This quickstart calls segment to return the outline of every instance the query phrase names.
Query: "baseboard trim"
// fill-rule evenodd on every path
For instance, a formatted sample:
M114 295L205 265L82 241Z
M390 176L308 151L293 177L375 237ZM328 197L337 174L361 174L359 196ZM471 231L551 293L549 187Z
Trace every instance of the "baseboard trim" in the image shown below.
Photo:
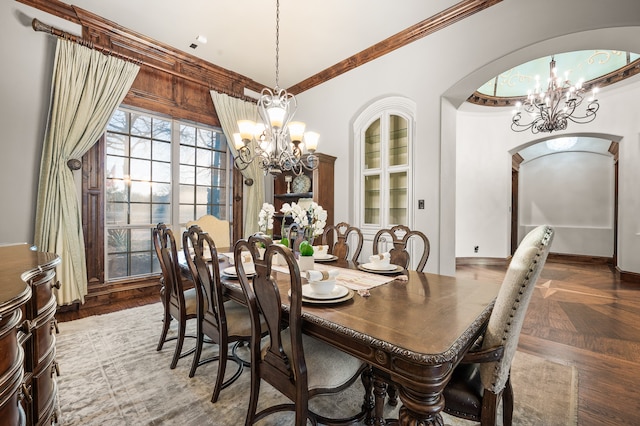
M548 256L548 261L554 261L568 263L574 263L597 264L613 264L613 258L611 257L594 256L588 255L567 254L561 253L555 253L551 252Z
M510 258L500 258L478 257L457 257L456 260L456 265L492 265L505 266L509 264Z
M631 283L636 283L640 284L640 273L631 272L623 271L616 267L616 270L619 274L621 281Z

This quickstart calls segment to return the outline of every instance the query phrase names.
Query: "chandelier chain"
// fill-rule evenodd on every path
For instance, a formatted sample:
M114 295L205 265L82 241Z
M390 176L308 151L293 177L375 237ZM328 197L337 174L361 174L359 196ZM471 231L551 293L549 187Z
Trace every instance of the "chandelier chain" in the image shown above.
M275 56L276 62L276 83L275 87L279 89L279 19L279 0L277 0L276 3L276 58Z

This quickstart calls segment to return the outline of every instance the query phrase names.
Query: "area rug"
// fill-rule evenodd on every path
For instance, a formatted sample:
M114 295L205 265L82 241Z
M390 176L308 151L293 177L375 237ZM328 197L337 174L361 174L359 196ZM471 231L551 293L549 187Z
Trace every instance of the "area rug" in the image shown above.
M204 425L227 426L244 424L249 393L249 370L245 369L240 379L221 392L218 402L214 404L210 402L217 366L216 361L200 366L193 378L188 378L191 356L182 358L175 369L169 369L175 341L167 342L162 351L155 351L162 324L162 306L158 303L113 313L61 323L56 346L60 375L57 380L62 425L102 426L107 425ZM512 368L512 379L515 396L514 425L561 426L576 424L577 377L573 367L557 364L523 352L517 352ZM345 415L357 412L362 400L362 388L355 387L335 396L314 399L310 406L322 414ZM258 408L287 401L267 385L262 385ZM284 413L262 420L259 425L289 425L293 423L291 414ZM445 415L445 424L453 426L475 424ZM216 345L204 345L203 358L217 353ZM194 339L186 339L185 348L193 347ZM389 406L388 415L393 418L394 413ZM169 333L175 333L175 320ZM235 364L230 363L228 369L233 371Z

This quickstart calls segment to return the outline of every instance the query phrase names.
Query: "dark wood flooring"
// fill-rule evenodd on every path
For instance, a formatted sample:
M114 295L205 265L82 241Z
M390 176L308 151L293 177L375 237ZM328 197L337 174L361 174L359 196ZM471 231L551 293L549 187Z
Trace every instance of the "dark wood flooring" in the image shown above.
M519 349L563 364L575 366L578 372L578 422L579 426L602 425L640 425L640 316L640 283L622 283L611 267L605 264L574 263L549 259L545 266L530 304L520 338ZM130 298L106 305L57 314L58 321L66 321L92 315L125 309L159 301L159 295ZM478 279L489 279L502 280L506 267L501 265L459 265L457 274Z

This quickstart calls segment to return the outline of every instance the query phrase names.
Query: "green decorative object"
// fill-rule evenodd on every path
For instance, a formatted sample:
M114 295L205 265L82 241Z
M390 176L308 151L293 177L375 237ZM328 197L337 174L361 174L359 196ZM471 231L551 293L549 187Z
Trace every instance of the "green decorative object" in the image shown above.
M302 256L313 256L314 252L314 250L312 246L308 241L305 240L300 243L299 249L301 257Z

